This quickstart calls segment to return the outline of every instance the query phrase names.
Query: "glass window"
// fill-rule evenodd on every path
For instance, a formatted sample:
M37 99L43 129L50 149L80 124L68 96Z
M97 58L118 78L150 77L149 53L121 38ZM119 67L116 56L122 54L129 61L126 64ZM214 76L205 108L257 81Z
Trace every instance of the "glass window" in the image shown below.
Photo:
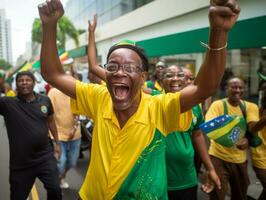
M116 6L112 8L111 13L111 18L112 20L117 18L122 15L122 11L121 4L120 4L116 5Z
M112 5L112 2L109 0L103 0L103 11L105 12L111 9Z
M92 13L92 14L97 12L99 25L108 22L125 14L154 0L69 0L66 5L66 15L72 20L74 24L84 24L78 21L83 20L85 15L88 20L90 18L89 14ZM90 9L91 7L92 5L95 9ZM84 12L84 13L87 12L87 14L80 14ZM107 12L112 12L108 15ZM80 19L81 17L82 15L82 19Z

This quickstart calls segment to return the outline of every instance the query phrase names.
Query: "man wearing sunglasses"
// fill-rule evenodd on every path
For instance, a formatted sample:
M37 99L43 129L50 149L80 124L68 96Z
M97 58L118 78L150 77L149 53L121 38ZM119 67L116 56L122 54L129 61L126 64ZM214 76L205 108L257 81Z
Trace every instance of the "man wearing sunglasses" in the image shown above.
M239 7L234 0L224 0L217 2L212 0L209 15L211 27L207 55L194 84L177 93L154 96L145 95L141 90L144 83L145 72L148 68L148 60L143 50L131 41L124 41L115 45L110 48L107 56L106 75L106 86L82 83L65 74L58 58L56 46L56 28L57 22L64 12L62 5L59 0L51 0L39 5L39 12L43 27L43 40L41 54L41 71L44 79L52 85L73 98L72 109L75 113L84 114L93 119L95 123L92 147L91 162L86 177L79 194L82 199L145 199L167 199L167 187L165 157L165 137L170 133L177 130L182 131L188 129L191 121L191 108L214 93L218 86L224 70L226 54L227 34L237 19L239 12ZM206 79L205 74L212 78Z

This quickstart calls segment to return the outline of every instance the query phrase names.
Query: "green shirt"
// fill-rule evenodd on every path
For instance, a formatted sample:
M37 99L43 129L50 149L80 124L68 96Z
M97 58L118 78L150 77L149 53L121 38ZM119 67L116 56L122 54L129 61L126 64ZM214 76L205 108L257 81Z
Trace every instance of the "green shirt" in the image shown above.
M192 108L193 114L193 120L190 127L188 131L184 132L174 132L167 136L166 141L166 154L167 172L168 186L168 190L179 190L189 188L197 185L197 177L196 170L194 164L194 149L192 143L191 137L193 131L199 129L199 125L204 122L204 119L201 110L200 106L195 106Z

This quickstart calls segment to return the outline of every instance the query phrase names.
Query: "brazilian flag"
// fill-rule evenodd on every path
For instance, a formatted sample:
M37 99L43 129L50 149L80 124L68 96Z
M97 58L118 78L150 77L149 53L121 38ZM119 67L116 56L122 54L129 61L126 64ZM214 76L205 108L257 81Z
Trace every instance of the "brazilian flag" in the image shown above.
M226 147L233 147L240 139L244 137L247 128L246 125L245 120L244 118L240 116L230 115L222 115L218 117L204 123L200 125L200 129L211 139L212 139L216 142Z

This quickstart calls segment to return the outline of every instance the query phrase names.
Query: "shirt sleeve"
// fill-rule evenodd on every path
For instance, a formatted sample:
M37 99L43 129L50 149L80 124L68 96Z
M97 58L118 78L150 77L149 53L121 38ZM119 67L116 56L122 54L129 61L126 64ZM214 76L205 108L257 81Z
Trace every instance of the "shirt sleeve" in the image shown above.
M246 117L247 123L252 122L260 121L259 120L259 109L257 105L253 103L247 102L246 103L246 115L247 115Z
M158 95L153 97L154 109L155 123L158 128L166 135L174 131L186 131L190 126L192 119L192 112L191 110L187 112L181 114L180 111L180 93L178 92L176 93L171 93L160 95Z
M89 117L93 119L95 119L97 114L97 110L98 106L100 106L107 91L106 86L95 84L81 83L83 82L77 81L76 82L76 99L71 99L71 108L73 113L79 115L84 115Z
M198 105L196 106L195 107L196 113L197 121L194 127L194 130L198 130L200 125L203 123L204 123L204 117L203 116L201 107Z
M54 111L52 103L49 97L47 95L48 107L48 116L52 115L53 113L54 115Z
M211 105L206 114L205 119L207 121L208 121L215 118L216 117L217 117L224 114L223 109L222 101L218 100L219 101L214 101Z

